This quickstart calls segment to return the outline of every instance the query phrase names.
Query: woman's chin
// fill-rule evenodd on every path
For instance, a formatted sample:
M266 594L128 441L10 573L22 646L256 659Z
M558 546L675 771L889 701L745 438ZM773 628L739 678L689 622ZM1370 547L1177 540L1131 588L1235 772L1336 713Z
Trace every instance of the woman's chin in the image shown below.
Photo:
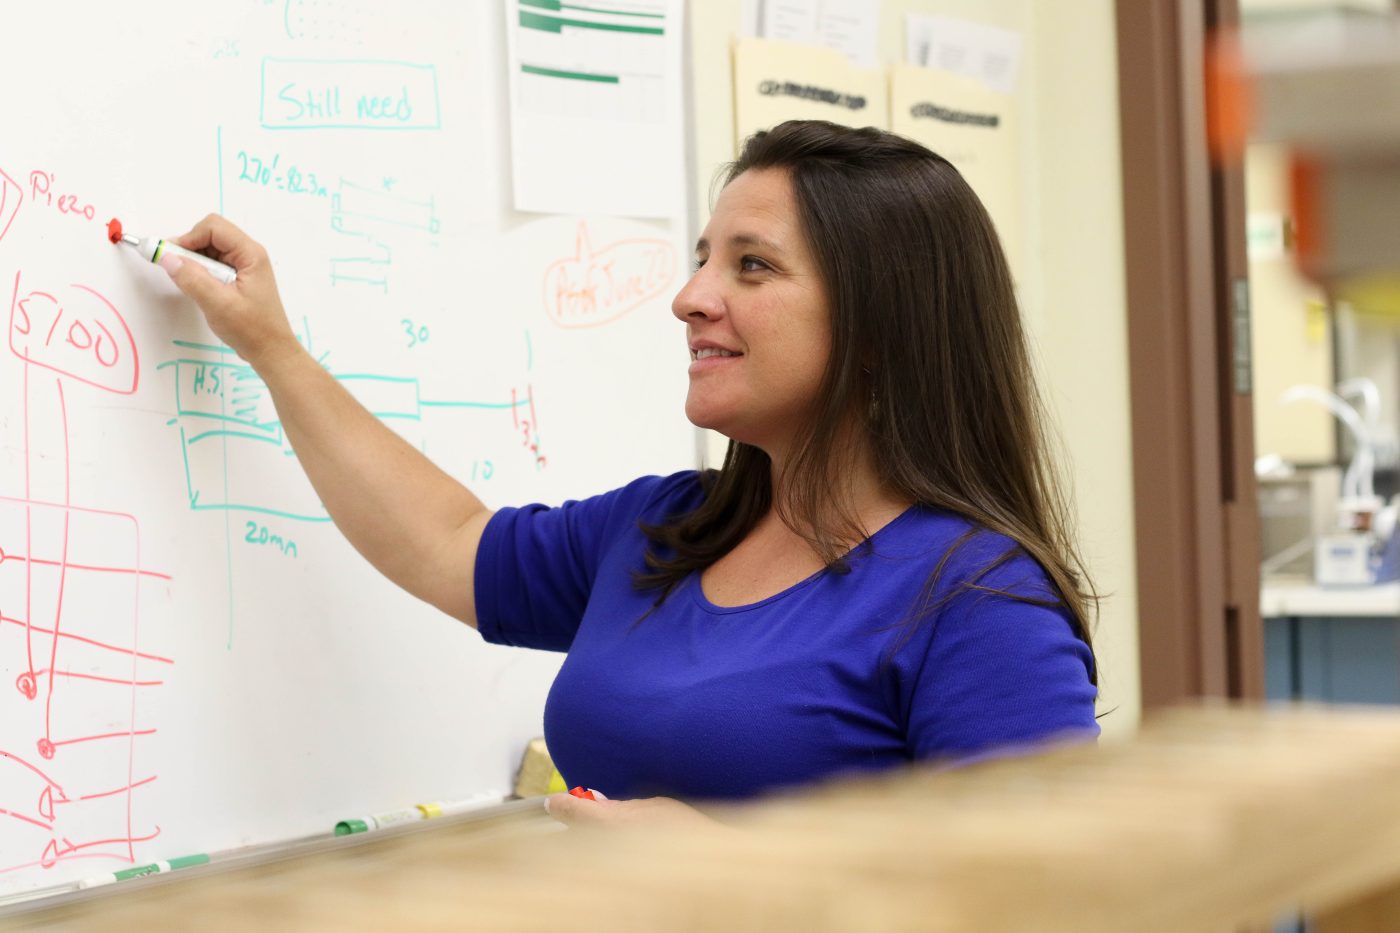
M728 435L724 429L722 421L701 415L693 415L687 410L687 418L695 427L714 431Z
M712 406L688 397L685 406L685 413L688 420L696 427L723 432L724 419L721 413Z

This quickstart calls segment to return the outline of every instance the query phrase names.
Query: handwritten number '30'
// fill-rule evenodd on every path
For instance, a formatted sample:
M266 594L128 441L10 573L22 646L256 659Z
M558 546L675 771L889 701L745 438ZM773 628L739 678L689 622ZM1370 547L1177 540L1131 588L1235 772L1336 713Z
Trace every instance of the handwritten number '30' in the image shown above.
M426 325L415 328L414 323L408 319L401 319L401 323L404 327L405 331L409 338L409 348L414 348L417 344L426 342L429 338L429 330Z

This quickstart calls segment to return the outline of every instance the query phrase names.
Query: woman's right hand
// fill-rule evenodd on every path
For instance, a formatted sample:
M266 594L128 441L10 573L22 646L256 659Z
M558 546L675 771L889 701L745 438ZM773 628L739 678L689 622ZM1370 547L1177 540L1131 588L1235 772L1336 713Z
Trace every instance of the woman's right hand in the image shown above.
M185 234L171 241L189 250L201 252L234 267L237 279L226 286L197 263L185 261L171 253L165 254L159 262L180 290L198 305L215 334L256 370L272 356L299 347L286 316L266 250L240 229L220 215L209 214Z

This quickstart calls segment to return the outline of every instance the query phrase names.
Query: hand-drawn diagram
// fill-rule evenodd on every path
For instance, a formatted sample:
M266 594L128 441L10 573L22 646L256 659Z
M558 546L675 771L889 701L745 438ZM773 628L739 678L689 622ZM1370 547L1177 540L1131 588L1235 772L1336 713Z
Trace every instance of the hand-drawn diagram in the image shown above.
M331 259L331 284L356 283L376 287L387 293L389 289L389 271L392 264L391 246L385 240L391 235L405 230L435 237L441 228L432 199L416 200L393 192L394 179L385 179L378 188L360 185L342 178L338 189L331 195L331 227L338 233L355 239L360 251L358 255L337 256Z
M180 431L190 509L249 512L297 521L324 522L330 519L309 483L288 482L289 473L301 474L267 389L254 370L225 346L176 341L180 356L162 363L156 368L173 372L176 416L169 423ZM540 443L532 385L510 389L510 401L460 401L423 399L418 377L333 372L334 377L375 416L386 421L420 422L433 409L471 409L511 413L512 427L536 469L546 466ZM309 324L303 322L302 343L313 352Z
M341 177L338 182L328 182L309 163L301 162L279 148L268 150L230 149L225 176L223 133L220 127L216 135L220 157L219 172L221 191L225 178L241 191L256 190L291 197L303 202L322 199L330 204L330 229L350 241L330 258L330 285L363 285L388 294L394 243L405 236L413 243L427 242L434 246L441 228L433 196L413 197L403 193L398 178L386 175L370 186Z
M327 209L332 244L327 252L330 287L361 291L372 304L389 299L396 257L436 250L443 225L433 190L416 183L415 169L393 170L391 161L377 174L337 170L335 151L302 142L353 110L356 122L340 129L436 129L436 116L424 123L424 113L437 110L435 69L394 63L263 59L264 130L310 130L306 133L278 133L278 145L262 139L232 141L226 151L223 126L216 129L221 214L226 190L242 204L246 197L268 198L312 212ZM157 367L171 376L175 416L167 423L179 433L189 508L197 512L223 512L228 553L242 542L298 560L307 553L307 538L285 523L326 523L330 518L298 463L262 379L227 347L211 342L175 341L173 354ZM333 371L323 352L317 360L375 415L427 452L425 414L442 409L475 410L485 417L473 427L498 443L502 436L516 438L524 463L540 471L548 465L535 414L538 403L527 365L521 379L490 390L481 402L423 398L423 384L416 375ZM387 120L391 98L369 92L396 73L412 77L403 111L418 115L406 121ZM462 469L476 482L512 466L502 450L489 448ZM434 330L414 311L412 319L394 315L409 350L426 343ZM235 586L230 558L228 598L229 647L233 642ZM311 352L310 323L303 319L302 344Z
M143 566L140 524L135 516L76 504L71 490L68 394L134 394L140 380L137 347L121 313L98 289L82 284L27 283L21 269L15 275L9 301L8 347L20 364L24 457L21 495L0 495L0 670L14 675L12 692L0 686L0 828L0 874L78 859L136 861L136 845L159 835L159 827L137 819L138 792L158 778L142 768L140 750L157 729L142 716L143 702L174 660L141 649L141 628L154 596L150 584L171 578Z

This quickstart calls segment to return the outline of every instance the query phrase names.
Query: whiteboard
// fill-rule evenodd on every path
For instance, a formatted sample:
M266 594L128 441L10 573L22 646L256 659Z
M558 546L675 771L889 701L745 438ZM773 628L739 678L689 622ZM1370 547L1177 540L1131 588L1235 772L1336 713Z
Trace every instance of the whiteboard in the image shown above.
M505 33L511 14L500 2L245 0L144 12L127 4L56 0L6 7L0 71L0 276L7 333L0 360L0 894L29 890L152 861L328 832L337 820L423 802L508 794L526 741L541 733L541 705L561 656L485 645L474 632L395 589L355 554L327 519L283 437L263 386L212 334L160 271L104 239L111 216L139 235L175 235L208 211L222 211L268 247L294 329L314 355L387 423L494 506L593 495L639 476L694 466L697 436L682 414L687 361L682 331L668 310L686 254L685 165L624 165L626 172L658 174L674 199L664 220L519 213L512 208ZM589 140L556 139L560 160Z

